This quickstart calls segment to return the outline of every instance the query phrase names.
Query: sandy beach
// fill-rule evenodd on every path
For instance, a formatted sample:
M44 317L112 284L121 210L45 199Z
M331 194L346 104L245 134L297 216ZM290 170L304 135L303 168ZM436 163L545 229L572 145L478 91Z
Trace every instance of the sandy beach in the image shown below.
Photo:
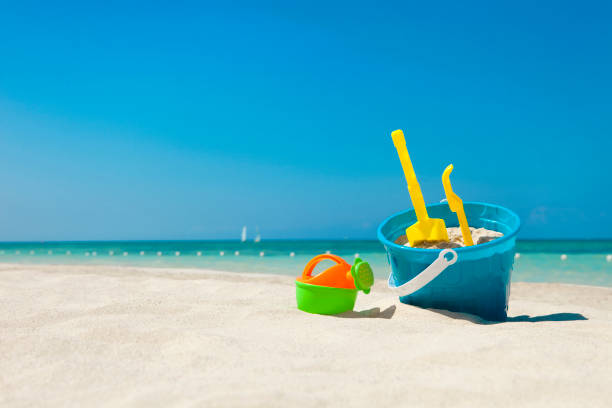
M508 322L493 325L470 316L422 309L397 303L382 281L377 281L370 295L359 295L355 311L341 316L312 315L296 310L293 278L289 276L240 274L190 269L164 269L102 266L0 265L0 406L200 406L215 407L362 406L366 407L435 406L470 407L489 406L611 406L612 386L612 288L551 284L513 283Z

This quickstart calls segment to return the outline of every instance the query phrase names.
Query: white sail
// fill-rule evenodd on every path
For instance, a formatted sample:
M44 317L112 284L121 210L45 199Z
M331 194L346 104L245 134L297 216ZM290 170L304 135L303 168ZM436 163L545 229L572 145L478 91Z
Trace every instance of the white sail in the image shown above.
M245 226L243 226L241 236L241 242L245 242L247 238L246 239L247 231L247 227Z
M254 242L256 242L256 243L261 241L261 236L259 232L259 230L257 227L256 230L257 232L255 238L254 237Z

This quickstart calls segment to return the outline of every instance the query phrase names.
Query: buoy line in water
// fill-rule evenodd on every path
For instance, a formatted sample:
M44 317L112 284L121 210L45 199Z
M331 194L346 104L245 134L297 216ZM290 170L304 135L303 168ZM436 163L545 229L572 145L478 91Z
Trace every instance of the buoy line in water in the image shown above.
M107 253L103 252L101 254L96 251L86 251L82 254L86 257L97 257L100 255L114 256L118 254L115 250L109 250ZM66 250L65 252L61 252L58 250L47 250L46 255L69 256L75 254L70 250ZM191 254L184 254L179 251L175 251L171 254L177 257L184 256L194 256L201 257L206 255L201 250ZM29 250L25 252L26 255L34 256L40 253L45 254L45 249L40 249L39 253L35 250ZM605 262L612 262L612 254L607 254L603 255ZM567 261L569 258L568 254L560 254L558 258L562 261ZM523 253L516 252L513 257L517 260L523 257ZM22 250L15 250L13 255L23 255L25 253ZM146 251L142 250L134 252L141 256L146 256ZM165 256L162 251L158 251L151 254L154 254L159 257ZM10 255L10 252L6 250L0 250L0 255ZM266 255L264 251L261 251L253 255L263 257ZM118 252L125 257L130 256L128 251ZM217 256L226 256L226 251L219 251ZM292 251L287 254L292 258L296 256L296 252ZM233 256L241 256L241 251L234 251ZM361 255L358 253L354 253L352 257L356 258ZM331 250L326 250L324 254L331 254Z

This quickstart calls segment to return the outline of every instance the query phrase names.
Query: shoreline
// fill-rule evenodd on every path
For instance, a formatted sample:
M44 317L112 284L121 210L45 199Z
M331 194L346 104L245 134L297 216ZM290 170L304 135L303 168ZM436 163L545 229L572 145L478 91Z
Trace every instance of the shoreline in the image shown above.
M90 269L108 268L113 269L123 269L127 271L139 271L141 272L149 270L158 272L163 271L179 274L188 272L196 274L201 273L223 274L238 275L246 277L252 277L256 276L263 277L273 277L277 276L286 278L289 277L292 283L301 271L296 271L295 275L276 273L254 272L241 272L207 268L201 268L190 266L169 266L163 265L159 266L151 265L145 265L147 266L104 263L76 263L72 264L60 263L55 264L51 263L20 263L0 262L0 274L4 268L21 269L34 269L39 268L43 270L53 268L81 269L85 270ZM511 285L518 284L549 284L590 288L595 288L612 289L612 286L608 286L584 284L561 282L535 281L511 281ZM376 277L375 282L385 282L386 285L387 278Z
M359 294L354 312L333 316L312 315L296 310L294 276L217 271L202 269L91 265L0 264L0 361L0 406L48 405L144 405L264 406L341 405L371 407L375 400L377 406L449 406L484 407L496 404L542 406L605 406L612 397L608 381L612 376L612 288L556 283L512 283L508 322L486 322L472 316L399 304L382 279L377 280L370 295Z

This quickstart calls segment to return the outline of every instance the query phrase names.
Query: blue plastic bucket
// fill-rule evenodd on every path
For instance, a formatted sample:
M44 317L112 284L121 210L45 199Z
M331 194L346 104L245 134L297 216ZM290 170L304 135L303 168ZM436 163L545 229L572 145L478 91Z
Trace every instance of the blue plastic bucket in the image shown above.
M514 212L503 207L485 203L465 202L464 207L469 226L477 228L484 228L501 232L503 236L487 243L469 247L455 248L457 259L426 285L412 294L400 297L401 302L426 308L432 308L474 314L491 321L504 321L507 317L507 310L510 291L510 280L514 262L516 236L520 226L520 219ZM442 250L413 248L395 244L396 239L405 234L405 229L416 221L415 210L408 210L391 216L378 227L378 238L385 247L392 271L389 280L389 286L399 286L410 281L431 265L438 257ZM451 211L446 203L427 206L428 213L431 218L443 218L447 227L455 227L459 225L456 214Z

